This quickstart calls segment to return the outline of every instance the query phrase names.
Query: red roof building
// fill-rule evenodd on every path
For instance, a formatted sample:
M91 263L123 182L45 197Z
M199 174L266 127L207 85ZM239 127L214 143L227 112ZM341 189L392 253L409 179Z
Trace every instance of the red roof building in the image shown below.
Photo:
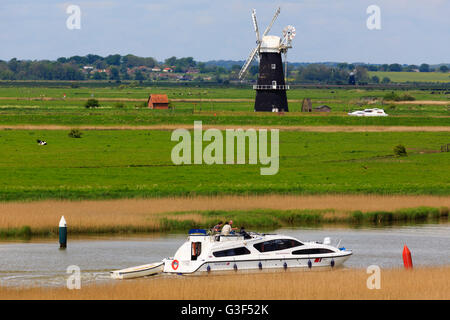
M167 95L163 94L151 94L148 100L148 107L152 109L168 109L169 107L169 101Z

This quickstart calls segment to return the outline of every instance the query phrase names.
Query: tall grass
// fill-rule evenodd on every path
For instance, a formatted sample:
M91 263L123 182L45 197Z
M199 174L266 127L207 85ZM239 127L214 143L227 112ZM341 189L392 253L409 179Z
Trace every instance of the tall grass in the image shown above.
M172 277L159 276L142 279L117 281L109 284L82 286L80 290L69 290L65 288L14 288L0 287L0 299L32 299L43 300L60 299L64 300L73 299L79 300L91 299L110 300L114 299L191 300L288 300L319 299L348 300L373 299L435 299L450 300L450 276L450 266L438 267L416 268L412 270L394 269L381 269L381 288L370 290L366 286L368 275L364 269L338 269L330 271L316 271L312 270L296 271L241 273L231 273L227 275L188 276Z
M183 220L180 216L191 214L193 212L179 212L168 214L163 218L165 227L171 231L178 230L182 231L191 228L209 228L215 225L219 221L226 221L233 220L233 226L237 227L270 229L274 229L282 227L291 227L312 226L321 224L340 223L351 225L360 224L381 225L405 223L433 222L448 221L448 207L437 208L427 207L419 207L417 208L410 208L391 211L371 211L365 212L359 211L344 211L338 212L334 209L318 210L267 210L269 209L259 210L219 211L206 211L196 212L205 218L199 221L187 220ZM171 215L177 215L176 219L171 218Z
M448 221L448 207L435 208L429 207L419 207L388 211L346 211L331 209L316 209L278 210L274 209L185 211L168 212L143 215L136 214L128 216L124 215L111 221L111 216L98 216L93 219L92 215L81 214L77 217L71 216L65 216L69 222L68 234L78 234L83 235L102 234L144 233L178 231L183 232L193 228L202 228L209 229L219 221L226 221L233 220L233 227L251 229L257 231L272 230L282 227L304 227L335 223L346 224L350 226L367 225L387 225L391 224ZM32 236L57 236L58 230L56 224L52 226L46 225L11 227L0 226L0 238L28 238Z

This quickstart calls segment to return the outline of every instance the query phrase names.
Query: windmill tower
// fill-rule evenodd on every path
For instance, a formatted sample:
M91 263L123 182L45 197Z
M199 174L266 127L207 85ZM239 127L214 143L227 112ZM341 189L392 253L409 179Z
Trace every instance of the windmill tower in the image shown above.
M288 105L286 91L290 87L286 84L287 76L283 71L283 64L281 54L285 55L285 73L287 73L287 52L289 48L292 48L291 43L295 35L295 28L290 25L284 28L282 38L268 34L273 24L277 18L280 12L280 8L278 8L271 22L264 32L261 39L256 18L255 8L252 12L252 19L256 36L256 46L249 55L239 74L239 79L243 79L255 57L259 59L259 71L257 84L252 87L256 90L255 106L253 110L270 112L277 111L288 111Z

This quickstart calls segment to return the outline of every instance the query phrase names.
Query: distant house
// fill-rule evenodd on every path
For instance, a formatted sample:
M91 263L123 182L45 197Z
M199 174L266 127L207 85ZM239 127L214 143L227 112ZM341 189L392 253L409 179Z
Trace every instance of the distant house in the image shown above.
M167 67L163 69L163 72L170 73L168 72L173 72L173 69L168 67Z
M153 72L161 72L161 69L157 67L155 67L150 70Z
M163 94L152 94L149 96L148 103L148 107L152 109L168 109L169 107L169 101L167 95Z
M315 106L314 111L319 112L329 112L331 111L331 107L330 107L326 105L322 105L317 107L316 108Z

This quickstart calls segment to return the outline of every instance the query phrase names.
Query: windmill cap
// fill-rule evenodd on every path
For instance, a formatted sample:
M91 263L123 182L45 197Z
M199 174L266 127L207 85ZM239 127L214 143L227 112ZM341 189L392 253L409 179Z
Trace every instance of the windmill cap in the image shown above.
M279 52L281 39L280 37L271 35L268 35L263 37L261 43L260 52L277 53Z

